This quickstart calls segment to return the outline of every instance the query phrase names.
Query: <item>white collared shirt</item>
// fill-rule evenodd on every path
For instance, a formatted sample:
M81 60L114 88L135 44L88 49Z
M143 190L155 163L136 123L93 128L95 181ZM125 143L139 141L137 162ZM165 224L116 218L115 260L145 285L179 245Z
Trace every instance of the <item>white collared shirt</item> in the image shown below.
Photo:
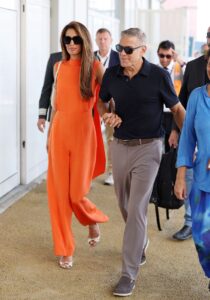
M165 68L160 64L157 64L162 68L163 68L168 71L168 72L170 75L172 82L174 82L174 66L175 62L172 60L169 65ZM171 112L170 109L165 106L165 103L164 105L164 112Z
M174 66L175 62L172 60L169 65L165 68L160 64L158 64L160 67L166 69L170 75L170 76L172 80L173 83L174 81Z
M99 60L103 65L105 69L108 68L110 59L111 49L111 47L107 55L102 57L99 52L99 49L97 52L97 54L96 54Z

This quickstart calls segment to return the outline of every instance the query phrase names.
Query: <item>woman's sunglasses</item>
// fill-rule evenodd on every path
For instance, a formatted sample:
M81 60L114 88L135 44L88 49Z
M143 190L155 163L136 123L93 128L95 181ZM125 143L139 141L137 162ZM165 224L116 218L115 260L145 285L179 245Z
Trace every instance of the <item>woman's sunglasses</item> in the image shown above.
M133 51L141 47L143 47L143 45L133 48L129 46L125 46L125 47L119 44L117 44L116 47L117 52L121 53L124 49L124 52L129 55L133 53Z
M69 37L71 36L64 36L63 39L64 44L66 44L66 45L71 43L72 39L74 41L72 42L76 45L82 44L83 42L82 38L79 36Z
M160 53L157 55L161 58L165 58L166 56L167 59L171 59L172 57L172 55L168 54L167 55Z

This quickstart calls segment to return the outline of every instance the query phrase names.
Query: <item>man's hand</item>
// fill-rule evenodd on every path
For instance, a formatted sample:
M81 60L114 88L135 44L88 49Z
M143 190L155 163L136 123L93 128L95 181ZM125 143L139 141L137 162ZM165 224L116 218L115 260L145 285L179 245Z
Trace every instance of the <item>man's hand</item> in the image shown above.
M103 114L102 118L105 124L105 125L109 125L111 127L115 127L119 128L120 124L121 126L122 120L117 114L113 113L106 113L104 114Z
M185 64L184 60L182 59L176 51L172 49L173 57L174 61L178 63L182 66L186 65Z
M169 146L172 147L173 145L173 148L177 148L178 144L178 139L179 135L177 131L174 129L171 131L171 133L168 140Z
M39 118L37 123L38 129L42 132L44 132L45 128L45 126L46 120L43 118Z

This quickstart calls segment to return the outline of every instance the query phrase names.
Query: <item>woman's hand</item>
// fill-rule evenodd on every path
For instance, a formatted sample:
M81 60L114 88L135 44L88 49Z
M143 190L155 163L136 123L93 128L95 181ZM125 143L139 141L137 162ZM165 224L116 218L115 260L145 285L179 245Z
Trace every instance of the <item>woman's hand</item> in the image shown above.
M186 178L186 167L184 166L178 168L176 179L174 190L176 197L181 200L185 200L187 197Z
M185 179L181 179L177 178L175 184L174 190L176 197L180 200L185 200L187 198L187 194L186 183Z
M122 120L117 114L113 113L106 113L104 114L103 114L102 118L105 124L105 125L109 125L111 127L115 127L119 128L120 124L121 126Z

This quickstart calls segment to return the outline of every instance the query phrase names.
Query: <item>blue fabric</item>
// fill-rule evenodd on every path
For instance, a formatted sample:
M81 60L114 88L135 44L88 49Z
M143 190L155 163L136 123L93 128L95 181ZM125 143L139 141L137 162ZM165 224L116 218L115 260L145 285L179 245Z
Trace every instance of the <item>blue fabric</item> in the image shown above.
M199 189L206 192L210 192L210 171L207 170L207 164L210 157L210 98L207 93L207 89L206 85L201 87L194 90L193 91L190 96L187 107L186 115L179 143L178 155L177 160L177 167L185 166L189 168L193 168L194 172L194 179ZM196 160L193 163L193 158L195 150L196 144L197 146Z
M210 279L210 193L204 192L199 189L196 183L194 183L190 194L190 200L192 220L192 234L195 245L197 250L200 263L203 269L206 276Z
M184 217L185 221L184 225L186 225L190 227L192 227L192 221L191 212L191 208L190 204L189 197L191 191L193 180L193 170L191 169L187 169L186 174L186 179L187 195L187 200L186 198L184 202L185 208L185 213Z

